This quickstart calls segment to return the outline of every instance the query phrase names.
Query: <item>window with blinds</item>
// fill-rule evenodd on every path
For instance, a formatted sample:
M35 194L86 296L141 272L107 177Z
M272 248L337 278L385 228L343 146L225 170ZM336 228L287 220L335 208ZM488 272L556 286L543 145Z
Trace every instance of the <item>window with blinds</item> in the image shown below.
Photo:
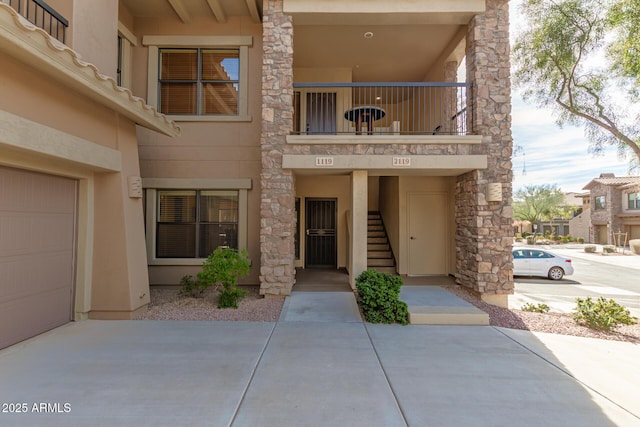
M238 191L196 190L160 190L158 194L157 215L156 258L205 258L218 247L225 247L238 248Z
M238 49L207 49L203 48L181 49L160 49L159 63L159 108L162 113L172 115L238 115L239 83L239 75L240 69Z

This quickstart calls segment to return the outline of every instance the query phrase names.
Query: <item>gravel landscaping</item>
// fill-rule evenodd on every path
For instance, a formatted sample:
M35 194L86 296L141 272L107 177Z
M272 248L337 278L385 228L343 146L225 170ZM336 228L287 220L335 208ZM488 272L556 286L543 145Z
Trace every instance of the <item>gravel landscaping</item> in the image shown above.
M159 320L208 320L231 321L252 321L273 322L278 320L284 302L283 298L264 298L259 295L258 286L239 286L249 292L240 302L238 309L217 309L217 293L211 289L206 292L204 298L180 297L178 288L151 288L151 300L147 313L141 315L138 319ZM464 289L457 286L445 288L489 314L491 325L500 327L604 339L640 343L640 325L622 326L611 332L593 330L575 323L570 314L556 313L535 313L497 307L483 302Z

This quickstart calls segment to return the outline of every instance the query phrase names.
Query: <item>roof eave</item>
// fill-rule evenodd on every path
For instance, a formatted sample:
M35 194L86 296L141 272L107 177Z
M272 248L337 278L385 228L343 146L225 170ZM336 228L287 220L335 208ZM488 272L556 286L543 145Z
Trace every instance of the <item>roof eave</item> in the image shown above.
M23 18L12 8L0 2L0 51L28 64L59 83L128 118L135 123L148 129L173 137L180 135L180 128L172 121L149 105L141 98L134 96L129 89L120 87L113 78L100 74L95 65L82 61L76 52L53 38L43 30L35 26Z

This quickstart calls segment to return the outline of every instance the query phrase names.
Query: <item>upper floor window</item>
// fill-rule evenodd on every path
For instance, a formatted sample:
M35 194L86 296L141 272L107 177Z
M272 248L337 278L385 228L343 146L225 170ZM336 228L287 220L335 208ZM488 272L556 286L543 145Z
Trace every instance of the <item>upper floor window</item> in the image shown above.
M605 196L603 195L599 195L601 196L595 196L594 199L595 210L601 210L605 209Z
M148 46L149 57L148 76L148 104L157 108L160 112L172 116L175 121L251 121L248 111L249 61L249 48L252 44L252 36L143 36L143 44Z
M172 49L160 49L160 68L158 85L160 104L160 112L171 115L238 115L239 79L239 49Z
M635 192L637 193L630 193L627 195L628 205L628 209L640 209L640 192Z

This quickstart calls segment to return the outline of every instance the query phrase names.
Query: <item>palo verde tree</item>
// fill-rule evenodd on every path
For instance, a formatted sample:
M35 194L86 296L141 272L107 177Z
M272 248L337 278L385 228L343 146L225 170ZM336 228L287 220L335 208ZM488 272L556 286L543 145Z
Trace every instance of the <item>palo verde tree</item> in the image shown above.
M632 168L640 167L640 122L637 115L640 110L640 21L640 0L524 0L521 9L526 22L516 40L514 47L515 84L522 89L525 100L533 101L539 106L552 109L558 124L572 124L584 126L591 150L595 154L610 145L617 147L620 155L630 159Z
M560 189L555 185L546 185L532 185L526 186L515 193L513 205L514 218L525 221L529 221L533 224L543 220L549 219L555 215L564 202L564 195Z

